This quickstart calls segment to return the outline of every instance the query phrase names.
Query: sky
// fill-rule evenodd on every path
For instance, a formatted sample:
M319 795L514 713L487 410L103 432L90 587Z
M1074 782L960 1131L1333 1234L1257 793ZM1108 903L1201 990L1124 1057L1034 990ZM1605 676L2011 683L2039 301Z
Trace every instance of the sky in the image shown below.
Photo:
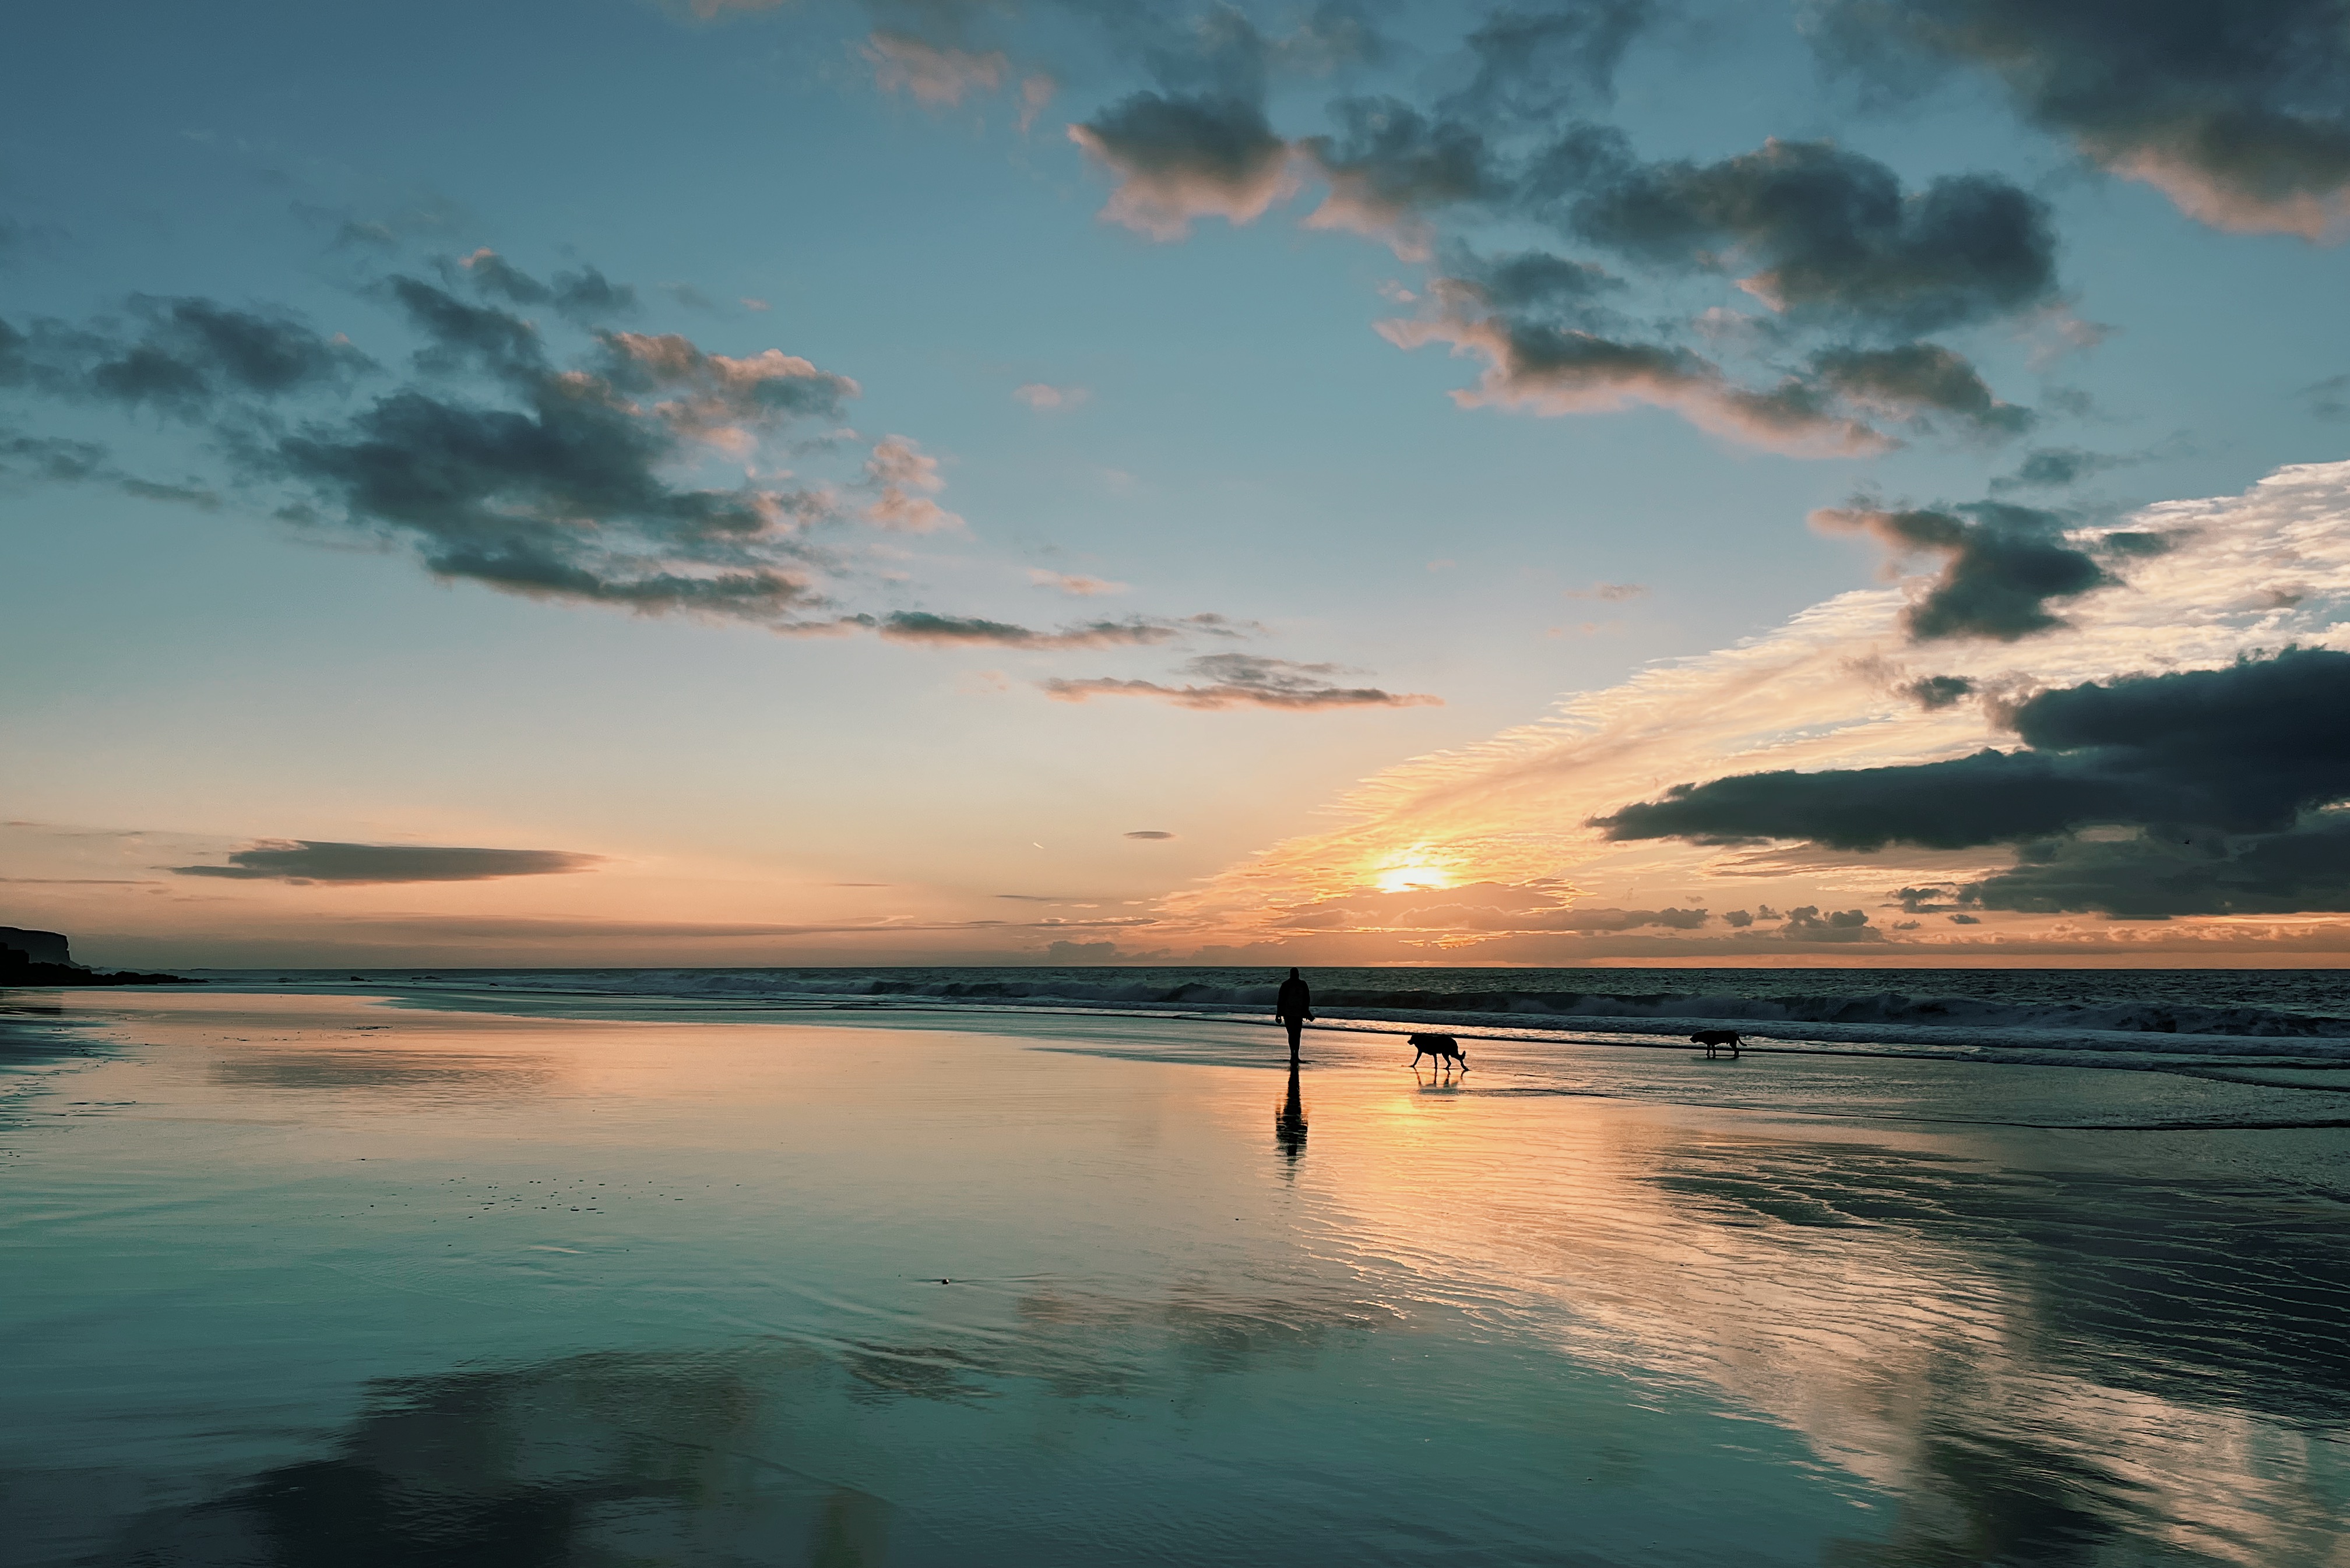
M558 5L99 4L17 20L0 83L0 923L68 932L84 961L161 967L974 963L2333 965L2350 957L2350 51L2345 0L1575 0L1555 4L1133 5L1125 0L577 0Z

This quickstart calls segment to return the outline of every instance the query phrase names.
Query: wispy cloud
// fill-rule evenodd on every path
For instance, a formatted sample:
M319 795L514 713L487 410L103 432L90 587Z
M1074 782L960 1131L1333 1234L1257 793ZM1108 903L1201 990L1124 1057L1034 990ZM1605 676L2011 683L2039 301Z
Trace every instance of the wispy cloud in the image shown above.
M1945 951L1952 942L2028 945L2035 953L2138 951L2130 930L2064 922L2060 909L2153 908L2153 888L2171 877L2177 908L2275 909L2295 899L2329 899L2335 831L2329 816L2252 843L2241 819L2185 848L2124 826L2109 846L2092 833L2043 862L2019 862L2008 840L1937 838L1960 847L1838 848L1841 815L1793 854L1663 840L1609 840L1586 823L1690 781L1779 774L1823 780L1870 771L1936 767L1960 774L1974 753L2014 749L2018 738L2001 727L2036 694L2174 670L2223 671L2286 646L2350 649L2350 463L2284 469L2241 496L2164 504L2131 518L2126 532L2170 538L2166 553L2134 560L2126 587L2085 595L2067 605L2066 621L2018 644L1988 638L1935 642L1923 668L1902 621L1912 597L1895 588L1845 593L1736 648L1648 670L1625 685L1573 698L1545 721L1381 773L1340 801L1337 827L1274 845L1166 902L1171 930L1214 941L1274 929L1277 912L1428 874L1449 883L1535 887L1570 881L1596 907L1659 908L1628 893L1658 887L1697 897L1734 877L1748 922L1714 932L1668 933L1676 952L1732 952L1762 929L1752 900L1840 913L1896 886L1979 885L1967 924L1884 933L1885 950ZM2200 932L2175 925L2168 940L2215 954L2272 935L2250 925ZM1488 955L1533 961L1574 961L1566 937L1523 937ZM2252 765L2266 752L2244 745L2246 778L2271 777L2296 801L2296 773ZM1362 941L1326 950L1373 959L1404 953ZM2234 742L2206 741L2199 752L2224 772ZM1969 821L1970 794L1959 790L1947 799L1951 825ZM1838 941L1831 926L1801 942Z
M1114 595L1128 591L1130 585L1085 575L1065 573L1045 568L1030 568L1028 575L1033 584L1073 597L1083 597Z
M1141 697L1202 711L1253 707L1295 711L1441 705L1442 699L1429 694L1396 693L1371 687L1343 687L1334 683L1336 677L1358 672L1330 663L1307 663L1242 654L1221 654L1193 659L1182 668L1197 680L1176 686L1137 679L1050 680L1040 684L1048 695L1064 701L1080 702L1101 697Z
M1001 50L981 53L930 43L909 34L884 29L872 32L861 51L874 70L876 85L884 93L903 93L933 109L959 106L969 94L1000 89L1011 67L1008 58Z
M1091 390L1082 386L1056 386L1041 382L1029 382L1015 388L1014 397L1037 411L1066 411L1081 406L1091 400Z

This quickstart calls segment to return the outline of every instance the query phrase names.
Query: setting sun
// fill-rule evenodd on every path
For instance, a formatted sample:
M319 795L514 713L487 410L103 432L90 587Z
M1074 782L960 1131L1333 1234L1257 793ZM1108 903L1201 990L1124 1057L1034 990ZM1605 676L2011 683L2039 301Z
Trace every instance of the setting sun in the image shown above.
M1427 889L1440 889L1452 885L1452 878L1445 868L1416 857L1380 871L1373 880L1379 891L1389 894Z

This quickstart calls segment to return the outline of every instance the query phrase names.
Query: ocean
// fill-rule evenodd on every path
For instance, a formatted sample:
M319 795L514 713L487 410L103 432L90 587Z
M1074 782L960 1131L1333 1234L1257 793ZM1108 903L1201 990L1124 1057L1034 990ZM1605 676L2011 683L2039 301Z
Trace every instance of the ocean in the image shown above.
M1306 972L1325 1027L1397 1031L1430 1026L1465 1036L1583 1044L1659 1044L1710 1026L1741 1030L1757 1049L1919 1054L2020 1063L2262 1060L2282 1064L2350 1064L2350 970L1532 969L1327 968ZM567 1002L584 1017L602 1002L645 1013L853 1006L989 1011L1075 1011L1196 1018L1268 1016L1283 970L1232 967L876 967L863 968L672 968L189 971L237 988L365 989L425 1002Z

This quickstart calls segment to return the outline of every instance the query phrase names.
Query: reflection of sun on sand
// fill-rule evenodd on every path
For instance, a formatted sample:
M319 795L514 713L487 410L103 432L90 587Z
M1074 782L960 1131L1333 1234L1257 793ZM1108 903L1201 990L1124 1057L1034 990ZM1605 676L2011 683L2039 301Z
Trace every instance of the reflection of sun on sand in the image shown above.
M88 1201L102 1246L61 1223L33 1234L47 1305L0 1293L0 1336L38 1319L60 1350L0 1393L0 1418L43 1387L43 1420L112 1464L122 1430L163 1431L141 1379L171 1379L176 1411L230 1432L263 1387L272 1433L306 1407L331 1429L370 1376L374 1406L315 1475L452 1496L481 1515L573 1473L717 1541L732 1507L779 1541L972 1519L1191 1517L1202 1475L1239 1533L1390 1525L1388 1477L1427 1472L1461 1541L1578 1528L1627 1562L1660 1529L1699 1541L1765 1511L1818 1534L1756 1549L1758 1563L2124 1562L2154 1546L2264 1568L2338 1568L2338 1413L2350 1390L2335 1303L2350 1295L2333 1187L2259 1177L2278 1135L2072 1134L1820 1121L1810 1108L1852 1100L1851 1063L1773 1056L1734 1081L1770 1114L1696 1104L1659 1054L1497 1043L1469 1086L1422 1083L1395 1037L1323 1036L1301 1085L1258 1028L1167 1018L857 1012L834 1022L611 1022L575 997L483 1004L581 1008L562 1020L387 1007L359 998L210 993L74 999L72 1012L129 1021L117 1047L74 1067L78 1111L39 1141L75 1158L12 1168L29 1211ZM2130 1074L1913 1063L1870 1066L1871 1114L1966 1116L2029 1094L2126 1096ZM257 1520L307 1470L276 1460L222 1498ZM531 1459L442 1478L441 1458L495 1431ZM712 1457L720 1448L794 1468L777 1494ZM428 1404L446 1428L426 1453L387 1447ZM647 1491L660 1477L690 1478L720 1503ZM2303 1154L2334 1159L2344 1135L2318 1131ZM1692 1061L1689 1085L1734 1082ZM678 1376L668 1400L630 1389Z
M1904 1499L1904 1527L1923 1540L1979 1532L1981 1504L1942 1473L1970 1460L2028 1494L2034 1464L2074 1473L2072 1490L2136 1496L2115 1515L2159 1519L2166 1545L2249 1564L2335 1561L2322 1549L2326 1440L2306 1428L2096 1380L2062 1366L2029 1270L1996 1253L1868 1218L1905 1209L1912 1221L1975 1198L2009 1208L2034 1183L1971 1158L1956 1140L1867 1134L1834 1143L1695 1129L1619 1106L1542 1098L1531 1116L1480 1106L1477 1144L1463 1143L1461 1102L1401 1099L1382 1107L1374 1137L1320 1139L1317 1162L1354 1156L1328 1182L1344 1199L1351 1243L1373 1254L1408 1258L1430 1295L1511 1319L1587 1365L1612 1366L1636 1382L1698 1384L1801 1435L1821 1459Z

